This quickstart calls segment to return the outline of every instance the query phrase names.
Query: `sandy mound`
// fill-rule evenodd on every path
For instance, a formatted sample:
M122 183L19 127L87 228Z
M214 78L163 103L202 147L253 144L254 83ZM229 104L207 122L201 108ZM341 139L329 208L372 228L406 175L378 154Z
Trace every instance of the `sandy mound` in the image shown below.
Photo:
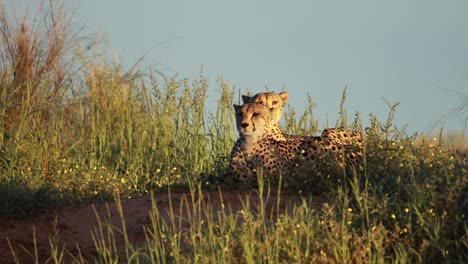
M39 261L43 262L51 255L50 237L55 233L59 240L61 245L65 245L68 251L74 254L78 254L77 243L84 259L91 259L97 255L91 231L97 227L96 211L103 223L109 215L112 224L119 228L122 227L119 211L115 203L96 203L79 207L68 207L41 215L37 218L16 220L0 218L0 263L11 263L13 259L7 239L8 238L21 262L26 263L32 262L34 258L26 252L34 253L33 233L35 233ZM121 200L122 209L125 219L127 233L132 244L143 245L145 238L142 227L150 224L149 212L152 208L151 199L148 195L137 198ZM230 208L234 213L242 208L242 201L249 200L254 209L259 202L259 195L254 191L223 191L221 196L218 191L203 191L203 206L211 206L214 212ZM176 217L183 217L186 212L178 213L182 202L184 208L192 208L192 200L198 201L198 197L192 197L190 193L173 193L169 194L155 194L155 203L162 217L169 219L170 203ZM302 200L297 194L287 193L281 193L279 211L277 212L277 193L271 193L266 203L268 210L274 209L275 213L282 213L287 204L298 203ZM314 197L315 206L319 207L325 199L318 197ZM118 248L124 244L122 236L116 238Z

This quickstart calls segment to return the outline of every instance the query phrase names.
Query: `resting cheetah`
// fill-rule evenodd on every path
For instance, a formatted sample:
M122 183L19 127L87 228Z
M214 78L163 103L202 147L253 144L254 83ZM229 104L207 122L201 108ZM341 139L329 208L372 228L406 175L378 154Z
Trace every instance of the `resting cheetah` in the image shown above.
M236 122L240 137L237 141L231 153L230 171L235 181L246 182L255 180L257 170L261 168L266 175L275 176L282 174L308 174L316 169L322 162L326 155L339 153L341 154L346 145L337 144L331 141L322 142L321 138L305 137L295 138L293 137L287 140L276 140L281 132L274 121L276 117L269 108L259 103L247 103L242 106L234 105L236 116ZM354 160L355 154L351 160Z
M328 128L323 131L320 137L313 137L311 138L307 136L297 135L287 135L281 132L279 126L279 122L282 116L284 108L287 102L289 97L287 92L281 92L277 94L270 92L260 93L253 96L242 95L242 100L244 104L257 102L269 108L272 115L273 128L275 137L274 138L281 141L290 140L307 140L311 139L316 141L319 140L326 142L331 142L336 145L348 146L354 144L361 148L362 148L363 134L354 132L341 128Z
M281 132L279 125L279 123L283 114L283 110L288 100L288 92L281 92L277 94L270 92L265 93L259 93L253 96L242 95L242 100L244 104L249 103L259 103L269 109L271 113L272 117L272 130L275 131L274 135L274 139L278 141L297 140L319 140L321 137L313 137L298 135L288 135Z
M252 103L256 102L261 104L269 108L272 113L273 118L272 122L278 125L282 116L283 110L288 100L288 92L281 92L277 94L271 92L259 93L251 97L250 96L242 95L242 99L243 103Z

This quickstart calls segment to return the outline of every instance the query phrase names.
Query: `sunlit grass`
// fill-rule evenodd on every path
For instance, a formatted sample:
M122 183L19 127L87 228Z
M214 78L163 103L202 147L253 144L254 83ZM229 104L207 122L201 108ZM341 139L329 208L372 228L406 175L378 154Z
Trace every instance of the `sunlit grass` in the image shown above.
M111 223L105 212L95 212L99 225L92 233L97 256L90 257L77 245L78 250L64 248L58 232L50 237L50 262L63 263L67 261L110 263L132 262L141 263L303 263L466 262L468 254L468 163L466 154L460 146L456 152L445 138L433 136L416 142L402 130L393 126L392 122L398 103L389 104L389 116L383 123L371 115L371 127L363 129L359 113L350 123L344 106L346 92L342 98L336 124L364 132L367 138L362 169L351 171L337 170L307 179L307 186L283 174L281 181L298 192L306 189L326 196L327 202L319 210L312 205L311 194L303 192L301 203L291 204L283 215L274 214L264 197L254 206L245 199L241 210L233 211L226 207L216 212L210 203L201 198L206 188L222 190L230 151L236 138L232 103L238 103L239 93L227 82L220 80L217 87L211 87L202 73L194 78L168 77L151 68L124 72L121 67L100 53L102 48L91 40L73 34L70 21L60 8L47 9L40 19L30 22L26 17L16 22L1 7L0 36L0 215L8 217L26 217L67 204L101 200L114 200L123 216L120 199L176 189L186 190L191 200L181 201L181 207L171 207L168 217L161 212L152 194L152 211L148 214L149 222L144 231L145 245L135 245L128 237L124 217L120 223ZM317 135L319 126L314 117L314 103L310 97L306 111L299 115L290 107L284 115L283 131L294 134ZM261 179L255 192L260 196L269 196L271 190L281 193L281 185L270 185L266 177ZM215 112L207 112L207 93L217 93L219 99ZM13 260L22 249L11 247ZM37 260L37 252L32 251L28 262ZM117 247L116 240L124 240L123 248ZM185 223L176 215L186 214Z

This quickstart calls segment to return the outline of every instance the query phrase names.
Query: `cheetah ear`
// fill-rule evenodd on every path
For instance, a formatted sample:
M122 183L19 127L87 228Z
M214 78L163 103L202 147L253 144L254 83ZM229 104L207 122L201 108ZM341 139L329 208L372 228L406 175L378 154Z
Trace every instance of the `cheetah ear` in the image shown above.
M235 104L233 105L234 107L235 112L239 111L242 107L243 106Z
M252 98L251 96L243 95L242 96L242 100L244 104L249 103L250 103L250 102Z
M281 92L278 94L283 101L283 107L285 106L288 100L288 93L286 92Z

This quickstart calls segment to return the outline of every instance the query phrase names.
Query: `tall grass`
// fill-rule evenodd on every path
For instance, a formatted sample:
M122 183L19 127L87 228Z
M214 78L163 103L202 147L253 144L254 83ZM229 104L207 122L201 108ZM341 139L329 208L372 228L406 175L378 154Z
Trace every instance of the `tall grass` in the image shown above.
M56 189L63 195L80 199L96 196L107 196L116 189L129 195L146 192L150 189L175 184L186 184L188 180L217 175L221 172L234 140L232 116L233 90L226 82L220 81L221 97L215 114L206 116L207 79L202 76L193 79L164 76L154 69L130 72L123 72L120 66L110 61L105 54L99 55L103 48L99 44L73 32L72 23L61 6L51 6L38 14L31 24L27 15L17 21L9 17L2 6L1 13L1 80L0 152L3 189L28 189L32 193L53 194ZM3 211L15 210L7 203L3 203Z
M258 189L259 203L254 206L245 199L242 210L233 212L228 207L216 212L211 204L203 199L204 188L222 182L236 134L232 106L237 92L224 80L218 81L219 101L213 114L206 110L207 92L213 92L203 74L194 78L167 77L153 68L123 72L122 67L102 54L103 47L73 31L72 21L59 5L43 9L31 24L28 16L14 21L1 6L0 14L0 215L12 217L32 215L61 204L116 197L120 207L120 198L176 188L188 189L190 200L181 201L179 209L171 205L169 217L165 217L153 198L149 224L145 229L145 245L135 245L128 237L121 207L121 224L110 223L108 216L95 213L100 225L92 231L97 256L88 256L79 248L73 252L61 245L58 233L51 237L50 261L61 263L71 260L77 261L159 263L173 262L190 263L212 262L217 263L284 263L427 262L466 262L468 254L467 214L468 210L468 162L465 155L458 155L437 138L424 140L416 146L407 134L391 125L398 104L389 104L389 117L384 123L371 116L371 126L365 130L367 140L363 170L345 171L314 180L313 190L327 196L327 204L318 209L312 205L310 196L304 195L302 203L290 205L284 214L277 215L265 204L271 188L260 180ZM291 107L285 114L284 131L295 134L318 134L318 124L313 115L314 103L310 97L306 112L298 117ZM351 125L344 108L345 98L344 92L337 121L338 126L350 126L363 132L359 114ZM19 249L12 247L10 251L16 260ZM37 261L37 252L30 252L32 262ZM185 223L176 215L186 214ZM285 176L281 181L292 181ZM124 240L122 248L117 241Z

